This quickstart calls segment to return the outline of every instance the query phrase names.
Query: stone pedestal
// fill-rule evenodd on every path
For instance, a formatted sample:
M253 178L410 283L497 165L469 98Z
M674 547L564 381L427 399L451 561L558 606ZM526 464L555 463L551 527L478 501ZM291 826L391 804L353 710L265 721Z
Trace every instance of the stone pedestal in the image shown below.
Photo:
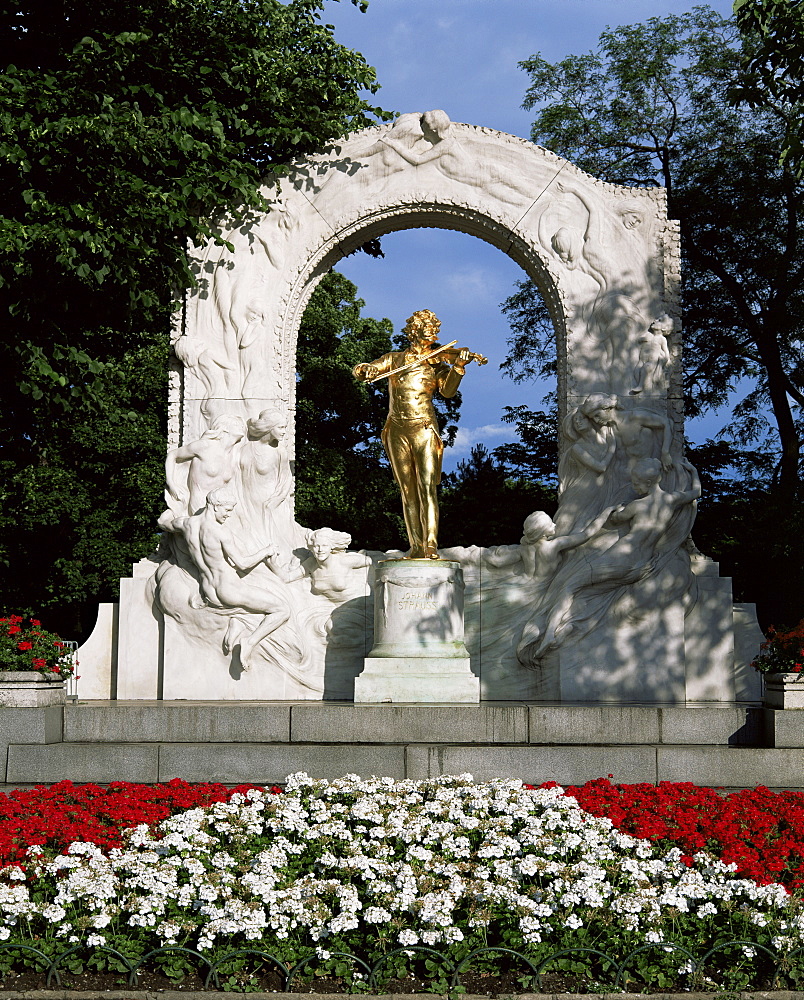
M65 705L65 681L57 674L42 673L38 671L0 671L0 706L16 708L38 708L55 705Z
M765 687L764 698L764 703L767 708L788 710L786 709L804 710L804 673L786 672L764 674Z
M375 585L374 624L375 645L365 660L364 670L355 680L355 702L367 703L396 702L477 704L480 699L479 678L471 672L469 655L464 642L463 596L464 586L460 563L449 560L384 560L377 565Z

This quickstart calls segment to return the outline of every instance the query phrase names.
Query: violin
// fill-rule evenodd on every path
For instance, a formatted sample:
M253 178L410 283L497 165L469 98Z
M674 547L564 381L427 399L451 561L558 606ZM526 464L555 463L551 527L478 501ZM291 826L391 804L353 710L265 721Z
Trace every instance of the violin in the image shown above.
M414 360L396 369L366 380L371 383L396 375L403 373L426 361L434 366L442 361L454 364L459 360L463 349L454 346L458 340L454 340L442 347L438 347L423 355L416 356ZM478 365L483 365L489 362L487 358L475 352L469 352L469 357L465 359L465 364L474 359Z
M454 347L448 344L443 349L436 348L431 356L434 358L433 364L443 361L450 364L453 364L458 361L463 349L458 347ZM469 357L465 359L467 363L470 361L474 361L481 366L488 363L488 358L476 352L469 351Z

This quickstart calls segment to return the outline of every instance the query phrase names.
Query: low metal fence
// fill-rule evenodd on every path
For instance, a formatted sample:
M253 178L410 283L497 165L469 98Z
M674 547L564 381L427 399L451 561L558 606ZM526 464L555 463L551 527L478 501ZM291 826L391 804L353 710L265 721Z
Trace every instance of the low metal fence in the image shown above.
M782 953L755 942L741 939L729 939L698 955L678 943L661 941L642 945L622 957L589 947L563 948L535 962L517 950L496 945L476 949L456 962L438 949L420 945L403 946L388 952L372 964L357 955L338 951L328 952L325 958L314 952L289 967L279 957L264 949L243 947L210 957L191 948L175 945L160 946L137 958L130 957L109 946L76 944L53 957L34 945L0 942L0 954L13 953L28 957L25 966L36 965L38 974L45 975L45 988L62 988L62 974L75 975L64 968L70 959L85 954L107 954L123 966L117 972L125 975L128 988L137 989L141 970L158 968L159 960L168 955L183 956L203 981L205 989L233 989L220 983L224 967L234 960L251 959L256 971L272 967L282 980L284 993L290 992L309 966L340 959L355 968L355 991L382 992L382 984L396 975L383 972L398 957L429 959L432 980L445 984L450 992L462 986L461 977L469 974L480 959L499 956L504 964L492 971L486 970L490 976L521 970L521 983L531 992L543 992L543 976L573 957L595 960L597 970L590 985L615 991L627 989L630 972L638 955L650 952L677 953L684 963L689 974L681 988L688 990L703 985L719 987L706 977L714 958L736 948L749 949L765 960L754 965L761 982L741 984L741 988L775 989L780 976L804 981L804 946ZM559 992L551 985L549 993ZM238 972L243 976L242 961Z

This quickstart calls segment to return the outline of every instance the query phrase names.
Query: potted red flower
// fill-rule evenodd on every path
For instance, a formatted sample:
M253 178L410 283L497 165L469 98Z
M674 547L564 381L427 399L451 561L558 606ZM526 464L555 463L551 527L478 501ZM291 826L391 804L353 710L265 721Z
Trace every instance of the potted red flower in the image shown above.
M38 707L65 703L65 681L74 671L73 656L59 636L44 630L39 620L15 615L0 616L0 707Z
M769 625L766 641L762 644L760 653L751 664L764 675L765 686L764 702L767 707L782 709L804 709L804 619L791 629L778 629Z

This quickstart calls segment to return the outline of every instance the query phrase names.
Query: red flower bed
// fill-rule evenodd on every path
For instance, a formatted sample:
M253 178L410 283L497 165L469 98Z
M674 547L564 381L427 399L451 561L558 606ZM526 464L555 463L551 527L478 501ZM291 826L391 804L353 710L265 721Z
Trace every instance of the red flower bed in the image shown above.
M736 862L739 873L763 884L778 882L793 890L804 886L804 792L772 792L764 787L720 795L716 790L687 783L662 782L657 786L647 784L617 785L605 779L597 779L580 786L565 787L566 793L575 797L583 809L598 817L609 817L619 831L636 837L666 842L680 848L688 856L705 849L727 863Z
M0 793L0 864L14 863L24 858L27 847L34 844L59 852L75 841L88 841L106 849L122 846L121 829L145 823L152 826L170 815L195 807L228 800L235 791L242 792L257 786L248 784L230 788L220 784L192 784L176 779L166 784L151 786L116 781L105 788L92 784L76 785L66 780L49 787L13 791L7 795Z

